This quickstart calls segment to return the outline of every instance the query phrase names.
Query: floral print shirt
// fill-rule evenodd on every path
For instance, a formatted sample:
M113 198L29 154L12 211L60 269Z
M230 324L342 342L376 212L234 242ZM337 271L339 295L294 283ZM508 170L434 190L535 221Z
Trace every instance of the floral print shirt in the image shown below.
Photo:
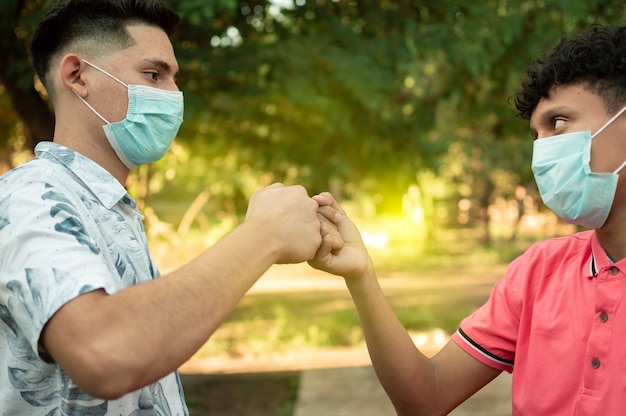
M143 217L123 186L103 168L76 152L51 142L41 142L35 149L35 158L0 177L0 415L56 416L67 415L133 415L188 415L179 377L175 372L156 383L116 400L103 400L94 398L81 391L58 365L49 362L39 343L40 334L45 324L59 308L81 294L101 288L109 294L158 277L158 271L150 256L142 223Z

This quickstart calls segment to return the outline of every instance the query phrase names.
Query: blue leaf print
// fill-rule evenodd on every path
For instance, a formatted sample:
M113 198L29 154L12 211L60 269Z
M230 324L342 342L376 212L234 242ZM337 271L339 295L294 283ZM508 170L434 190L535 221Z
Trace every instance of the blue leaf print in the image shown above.
M128 416L158 416L168 416L172 414L164 394L162 387L159 382L143 389L139 395L138 408Z
M82 287L79 292L80 294L84 294L92 291L96 289L94 286L88 285L86 285Z
M11 331L11 333L6 333L8 340L11 353L20 360L26 362L32 362L38 359L27 340L23 337L19 336L20 335L18 327L15 321L10 314L8 307L5 305L0 305L0 319Z
M76 158L76 154L74 151L67 148L60 147L56 147L54 151L55 157L61 161L63 165L68 166L73 163Z
M99 254L100 252L99 248L91 240L85 230L84 226L78 216L79 215L70 202L65 196L58 192L50 190L42 196L42 200L50 200L60 202L52 207L50 213L53 218L60 213L67 213L69 216L55 225L55 230L64 233L74 236L80 244L87 246L93 254ZM50 185L46 185L47 187L51 187Z
M10 223L9 218L7 214L9 210L9 198L7 197L0 200L0 231L6 226Z
M78 212L68 203L59 203L51 209L51 216L54 217L60 212L66 211L74 216L78 216ZM47 194L46 194L42 196L42 199L47 199L45 198Z
M123 258L120 254L117 254L115 264L115 266L119 276L123 277L126 271L127 265L127 260Z
M47 406L60 396L55 381L55 377L50 374L42 374L36 371L13 368L9 368L9 379L14 387L19 390L23 399L35 407Z
M108 402L105 401L100 404L96 406L81 406L74 404L68 404L64 406L62 416L102 416L106 415L108 406Z
M32 321L33 317L31 311L26 308L26 304L25 299L28 295L21 282L15 280L11 280L6 284L6 288L13 294L9 298L9 302L8 307L14 317L17 310L23 317L27 317L27 319ZM28 273L28 269L24 272Z
M55 230L64 233L72 235L81 243L89 247L91 251L95 254L99 254L99 250L96 246L91 243L91 241L85 231L81 222L75 217L71 217L73 218L68 218L60 222L55 225Z
M52 269L51 277L48 270L36 269L25 269L27 284L23 284L16 280L9 281L6 286L10 293L7 305L0 305L0 320L10 328L12 332L6 332L9 337L9 346L13 356L23 364L8 366L7 371L9 380L14 388L18 390L25 401L35 407L46 407L58 403L57 408L47 414L54 416L84 415L101 416L107 414L108 402L104 400L93 398L75 386L64 372L48 364L43 364L41 360L28 342L27 338L21 333L15 317L20 320L35 321L38 315L35 311L41 308L47 293L42 291L42 283L52 278L56 284L60 284L66 278L60 270ZM85 286L81 290L89 291L89 287Z
M155 409L157 409L159 415L171 415L171 409L170 409L162 387L160 383L156 383L148 387L150 391L153 398L154 404Z
M41 196L43 200L52 200L67 204L67 205L71 205L71 204L70 200L65 197L62 193L55 191L52 190ZM46 189L54 189L54 186L52 184L46 183L45 186Z
M18 330L17 326L11 316L9 310L6 305L1 305L0 303L0 320L2 320L9 328L14 333L12 334L18 336Z

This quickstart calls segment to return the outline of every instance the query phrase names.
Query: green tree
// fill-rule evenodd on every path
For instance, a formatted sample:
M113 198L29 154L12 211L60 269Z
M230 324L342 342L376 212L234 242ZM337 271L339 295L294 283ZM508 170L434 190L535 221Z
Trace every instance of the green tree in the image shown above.
M3 134L0 138L0 149L5 147L9 138L17 134L14 128L16 119L21 120L24 136L29 147L33 148L37 141L52 136L54 123L53 116L45 99L36 88L32 69L28 57L26 45L34 24L38 21L42 11L42 1L10 0L0 4L0 64L0 106L7 107L11 104L12 111L1 113L5 116L0 117L0 127Z
M330 189L343 199L367 197L376 204L378 213L400 211L402 196L411 184L417 183L425 200L443 197L430 191L422 173L431 172L448 184L447 198L467 198L474 201L485 225L485 241L489 242L487 207L496 195L513 196L516 185L532 187L527 123L518 120L510 101L530 60L555 44L561 36L592 23L623 22L626 17L623 0L487 0L480 2L399 0L297 0L293 1L169 0L182 16L180 29L173 39L181 69L180 86L186 97L186 121L180 133L177 150L155 166L144 186L176 200L190 200L203 192L212 195L206 206L240 213L252 188L275 180L303 183L313 192ZM19 116L29 137L49 138L50 134L35 133L35 112L41 120L50 117L44 95L33 87L33 75L27 64L25 49L37 18L50 1L37 0L3 1L3 31L1 81L0 106L12 101L15 113L2 113L0 128L6 128ZM17 104L27 96L39 102L23 114ZM20 75L17 83L9 75Z

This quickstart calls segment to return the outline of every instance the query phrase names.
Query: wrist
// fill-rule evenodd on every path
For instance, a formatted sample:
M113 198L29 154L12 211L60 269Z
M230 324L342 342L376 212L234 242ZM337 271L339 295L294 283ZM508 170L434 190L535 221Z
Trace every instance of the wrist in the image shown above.
M368 256L367 264L363 270L354 272L346 275L344 277L347 287L351 290L367 290L373 286L371 285L378 286L378 281L375 270L372 260Z
M236 231L245 234L244 240L252 244L247 255L253 255L262 257L266 259L270 266L279 262L283 248L283 243L276 233L268 229L267 222L256 219L250 219L241 224Z

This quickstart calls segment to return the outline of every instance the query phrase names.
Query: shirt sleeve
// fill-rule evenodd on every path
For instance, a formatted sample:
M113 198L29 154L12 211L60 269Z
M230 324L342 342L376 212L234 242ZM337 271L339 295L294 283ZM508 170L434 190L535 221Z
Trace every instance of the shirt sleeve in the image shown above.
M13 187L0 200L0 303L3 321L10 322L11 330L21 332L35 352L39 351L38 345L41 332L46 323L60 307L80 295L96 289L104 289L110 294L120 289L105 262L96 237L90 233L88 224L90 220L86 208L80 204L80 198L73 198L71 193L55 188L43 181L30 181Z
M512 372L514 363L516 347L521 319L523 293L528 282L524 278L525 261L523 255L510 265L504 277L498 281L486 303L462 321L459 329L453 334L452 339L464 350L476 359L486 365L503 371Z

